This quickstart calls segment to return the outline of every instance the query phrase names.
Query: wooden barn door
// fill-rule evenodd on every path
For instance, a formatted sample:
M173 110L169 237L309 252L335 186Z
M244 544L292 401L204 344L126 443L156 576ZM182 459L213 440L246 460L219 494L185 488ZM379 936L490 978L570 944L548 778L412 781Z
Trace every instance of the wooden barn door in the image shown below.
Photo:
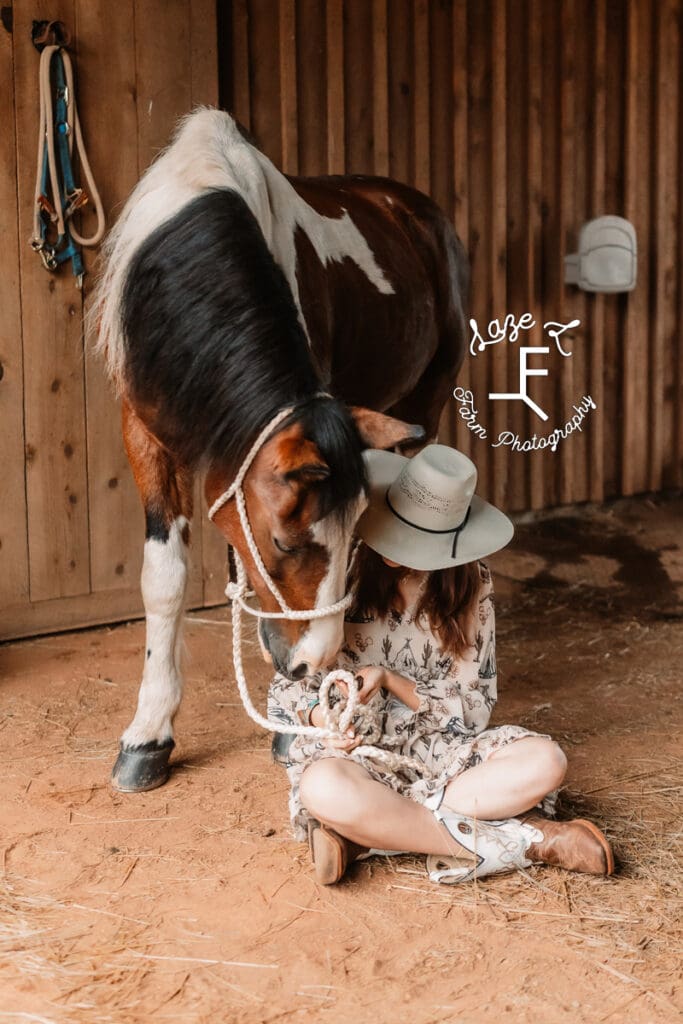
M176 119L197 104L217 103L216 21L214 0L18 0L3 9L0 42L0 235L3 247L0 296L0 639L124 618L141 613L139 577L144 529L142 511L121 443L120 412L100 365L84 339L84 322L93 290L95 259L89 254L84 290L80 293L69 270L50 275L29 247L38 127L38 55L31 43L32 19L60 19L72 30L81 123L94 175L101 191L109 225L149 161L167 141ZM225 582L226 547L216 530L205 522L203 499L198 489L189 603L194 606L221 601Z

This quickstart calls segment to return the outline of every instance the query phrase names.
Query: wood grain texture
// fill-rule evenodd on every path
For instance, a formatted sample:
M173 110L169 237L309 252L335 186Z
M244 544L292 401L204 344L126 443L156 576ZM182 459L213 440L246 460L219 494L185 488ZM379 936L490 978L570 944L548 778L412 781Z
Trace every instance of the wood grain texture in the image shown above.
M191 34L192 6L189 0L137 0L135 7L135 41L136 85L138 116L138 170L141 175L157 153L167 145L171 133L179 117L190 110L192 105Z
M0 411L5 429L0 444L0 468L14 499L0 520L0 597L15 629L27 632L104 619L135 612L141 545L141 512L119 441L118 414L100 368L83 347L81 297L67 272L50 277L24 243L30 231L37 106L37 57L29 41L31 18L59 16L72 26L86 139L109 214L113 214L181 115L196 104L216 102L219 59L230 107L276 164L308 175L347 171L388 174L429 191L453 219L471 257L470 313L484 327L492 317L529 310L538 321L581 318L570 361L551 354L548 378L532 378L528 390L550 414L546 425L520 402L491 402L488 391L516 389L518 351L508 344L466 360L456 383L471 388L489 439L476 439L458 417L455 399L444 411L439 435L472 456L479 468L479 492L512 512L682 485L683 469L683 64L680 53L683 0L325 0L234 0L225 8L221 51L217 54L216 10L210 0L124 0L116 6L101 0L14 0L15 33L1 36L0 105L3 127L0 227L12 270L0 282L3 323L0 332ZM581 223L607 212L628 216L636 225L639 250L638 286L630 296L587 295L564 285L563 257L575 249ZM206 521L197 483L192 603L223 601L226 545ZM561 441L557 453L493 450L490 443L504 425L525 438L563 424L581 394L591 394L597 406L581 432ZM547 343L537 332L528 344Z
M389 175L389 131L388 108L388 49L387 26L387 0L372 0L372 80L373 84L372 95L373 123L373 169L375 174L385 176Z
M26 230L19 231L15 137L13 36L0 27L0 123L3 127L0 143L0 236L3 241L3 271L0 275L0 386L0 477L6 497L0 507L0 604L28 599L29 577L24 448L24 395L19 250L26 242Z
M678 190L681 165L679 158L680 148L683 142L680 122L681 110L681 96L670 85L681 77L679 5L675 0L664 0L655 7L655 74L654 175L657 185L654 195L653 221L655 265L651 337L651 357L649 403L652 411L648 458L649 463L648 488L655 491L670 482L671 453L673 448L674 400L675 384L679 379L669 354L673 352L677 338L680 334L680 322L676 314L676 293L681 274L677 251L677 221L680 214Z
M43 0L35 5L21 4L14 6L14 64L16 107L17 167L31 169L18 175L21 247L19 251L21 279L28 532L31 601L38 601L90 592L86 450L86 420L83 361L82 296L68 267L55 274L47 272L25 241L31 233L38 120L38 56L30 41L32 19L61 19L73 28L75 11L74 2L58 3L53 0Z
M593 43L592 98L592 119L589 143L590 149L590 216L594 218L603 214L606 208L606 44L607 29L605 0L596 0L593 9L592 35ZM604 342L606 297L596 294L589 305L586 334L590 344L590 394L597 407L597 414L591 423L589 461L589 498L593 501L601 501L605 494L604 440L605 428L604 387L604 370L605 348Z
M221 53L221 61L230 64L231 72L227 80L231 82L231 95L229 99L229 107L238 121L251 132L250 43L249 24L249 7L248 0L231 0L231 49L229 54Z
M469 236L469 132L468 5L466 0L454 4L452 13L451 52L451 70L453 101L453 115L452 128L449 134L453 152L453 182L454 208L452 214L456 230L467 247ZM473 436L459 415L455 399L445 410L439 437L444 441L453 443L468 456L472 458L475 442ZM467 353L456 383L467 391L471 388L471 359ZM471 299L468 293L467 301L468 313L471 305Z
M430 162L430 54L429 13L427 0L413 0L413 53L414 73L413 96L413 163L414 167L413 182L416 188L427 193L431 191Z
M299 169L298 136L297 65L297 42L295 8L295 0L279 0L279 58L280 80L280 110L282 141L282 162L281 169L288 174L297 174Z
M326 0L326 80L325 84L327 104L327 165L325 169L329 174L344 173L346 167L345 152L345 101L344 78L344 39L343 0Z
M134 22L134 2L129 0L113 5L104 0L77 0L75 29L79 43L79 111L91 165L102 199L109 228L138 179L138 149L135 57L133 48L123 48L118 60L111 64L102 57L101 32L113 39L130 36ZM139 498L128 465L122 442L119 405L105 376L102 359L95 355L91 345L86 345L84 364L87 414L87 447L91 583L92 591L129 589L137 584L141 568L144 525ZM84 290L85 309L89 311L95 280L96 250L86 253L87 274ZM102 95L116 96L116 102L102 103ZM119 138L122 144L112 147L111 137Z
M490 119L490 152L491 169L490 192L491 220L488 257L490 261L491 303L492 315L502 321L508 313L507 290L507 158L506 99L506 3L494 2L492 6L490 69L491 73ZM488 493L499 507L508 508L508 475L521 469L520 460L510 461L510 453L503 447L489 448ZM518 376L515 353L509 353L510 345L504 341L490 351L489 393L513 393L517 390ZM517 413L518 401L495 400L492 409L492 433L496 440L509 425L512 405L512 417Z

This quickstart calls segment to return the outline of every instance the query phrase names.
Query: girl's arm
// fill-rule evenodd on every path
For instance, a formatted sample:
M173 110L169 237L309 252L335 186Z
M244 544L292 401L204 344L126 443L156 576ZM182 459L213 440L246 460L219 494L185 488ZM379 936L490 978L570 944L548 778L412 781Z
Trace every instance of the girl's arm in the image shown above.
M420 706L420 699L417 693L415 682L389 669L384 669L385 680L383 685L392 695L398 699L413 711L417 711Z

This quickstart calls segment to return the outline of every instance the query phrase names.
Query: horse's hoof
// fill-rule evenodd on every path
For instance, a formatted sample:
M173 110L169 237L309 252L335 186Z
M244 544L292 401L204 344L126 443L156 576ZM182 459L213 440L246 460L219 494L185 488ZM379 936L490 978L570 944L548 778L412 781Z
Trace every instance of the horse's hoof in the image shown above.
M112 772L111 781L113 788L123 792L140 792L154 789L164 784L170 775L168 763L171 752L175 744L172 738L160 745L156 741L130 748L121 747Z

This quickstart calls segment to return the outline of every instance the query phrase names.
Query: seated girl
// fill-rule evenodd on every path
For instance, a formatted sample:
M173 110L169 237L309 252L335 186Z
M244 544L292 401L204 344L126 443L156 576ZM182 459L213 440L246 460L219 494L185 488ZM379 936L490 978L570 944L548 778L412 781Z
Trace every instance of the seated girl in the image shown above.
M430 445L411 459L387 452L366 452L370 490L368 507L357 526L362 542L353 570L355 601L345 621L345 642L335 667L353 671L361 704L369 705L380 738L370 747L352 727L341 740L296 736L287 753L291 815L297 839L308 836L317 879L326 885L340 880L350 860L377 850L425 854L432 881L455 883L540 862L605 876L614 872L613 854L604 835L588 820L558 822L548 819L568 765L564 753L551 738L514 725L488 726L497 695L494 598L490 572L481 559L508 544L514 530L507 516L475 495L476 468L466 456L447 446ZM325 716L317 698L320 676L294 682L276 675L269 692L269 717L325 727ZM348 690L341 680L336 685L345 698Z

